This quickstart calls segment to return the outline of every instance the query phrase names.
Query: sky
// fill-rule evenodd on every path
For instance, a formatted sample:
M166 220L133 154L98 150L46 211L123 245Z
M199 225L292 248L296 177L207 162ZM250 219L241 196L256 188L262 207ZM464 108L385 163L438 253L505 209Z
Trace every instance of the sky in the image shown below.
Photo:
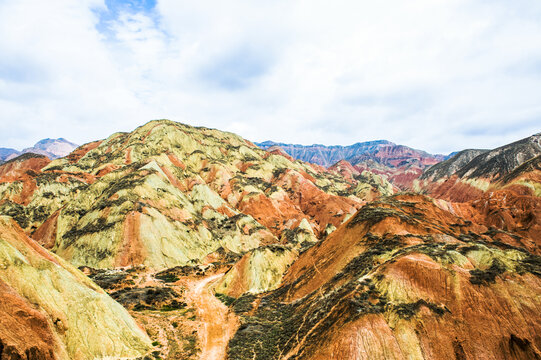
M150 120L166 118L196 126L204 126L234 132L252 141L274 140L286 143L344 145L371 140L384 139L434 153L446 153L467 148L494 148L541 131L541 0L331 0L230 0L226 1L140 0L0 0L0 147L23 149L43 138L62 137L79 144L106 137L117 131L130 131Z

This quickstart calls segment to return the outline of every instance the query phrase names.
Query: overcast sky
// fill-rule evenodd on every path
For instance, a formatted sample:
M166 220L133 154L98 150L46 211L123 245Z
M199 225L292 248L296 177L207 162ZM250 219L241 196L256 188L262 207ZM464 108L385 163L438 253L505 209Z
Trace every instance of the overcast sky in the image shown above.
M305 144L317 143L346 145L366 140L385 139L440 154L471 147L493 148L541 131L541 0L381 0L322 1L268 0L188 1L176 0L140 1L110 0L0 0L0 146L22 149L45 137L63 137L80 144L121 131L130 131L150 120L162 118L235 132L252 141L272 140Z

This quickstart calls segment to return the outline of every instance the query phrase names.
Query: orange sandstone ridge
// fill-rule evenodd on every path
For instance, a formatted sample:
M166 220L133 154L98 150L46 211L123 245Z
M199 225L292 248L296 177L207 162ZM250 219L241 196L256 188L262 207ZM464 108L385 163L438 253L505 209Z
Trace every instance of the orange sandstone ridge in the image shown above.
M357 214L327 238L299 256L287 272L281 286L274 292L253 300L242 314L245 323L230 344L230 359L245 359L243 354L255 352L256 356L263 353L282 354L278 358L324 359L375 358L379 359L417 357L427 359L443 358L453 353L456 358L536 358L540 356L538 335L541 326L539 293L541 289L540 258L519 245L533 243L538 247L539 239L499 236L485 226L456 216L434 204L429 198L409 194L365 205ZM275 333L275 338L266 339L267 334Z

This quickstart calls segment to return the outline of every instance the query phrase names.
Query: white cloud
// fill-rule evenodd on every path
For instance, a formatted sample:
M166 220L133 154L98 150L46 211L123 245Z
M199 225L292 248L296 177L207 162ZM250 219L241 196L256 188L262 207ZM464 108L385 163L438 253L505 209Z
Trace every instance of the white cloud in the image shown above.
M249 1L245 0L181 2L172 0L159 0L154 8L124 6L126 2L2 0L0 10L0 146L25 147L43 137L61 136L80 143L104 137L115 131L127 131L151 119L165 118L237 132L251 140L275 140L300 143L348 144L373 139L386 139L435 152L447 152L468 147L495 147L541 130L541 5L537 0L497 1L435 0L341 1Z

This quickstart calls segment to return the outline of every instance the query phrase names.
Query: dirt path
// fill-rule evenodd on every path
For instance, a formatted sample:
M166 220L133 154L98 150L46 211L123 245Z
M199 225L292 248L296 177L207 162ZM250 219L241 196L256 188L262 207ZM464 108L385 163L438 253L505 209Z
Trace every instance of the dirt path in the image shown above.
M193 301L198 319L202 322L202 327L199 333L199 337L201 348L200 359L209 360L221 360L225 358L227 346L230 339L234 334L238 326L238 320L220 300L215 297L209 287L217 280L223 276L223 274L216 274L193 283L186 296Z

